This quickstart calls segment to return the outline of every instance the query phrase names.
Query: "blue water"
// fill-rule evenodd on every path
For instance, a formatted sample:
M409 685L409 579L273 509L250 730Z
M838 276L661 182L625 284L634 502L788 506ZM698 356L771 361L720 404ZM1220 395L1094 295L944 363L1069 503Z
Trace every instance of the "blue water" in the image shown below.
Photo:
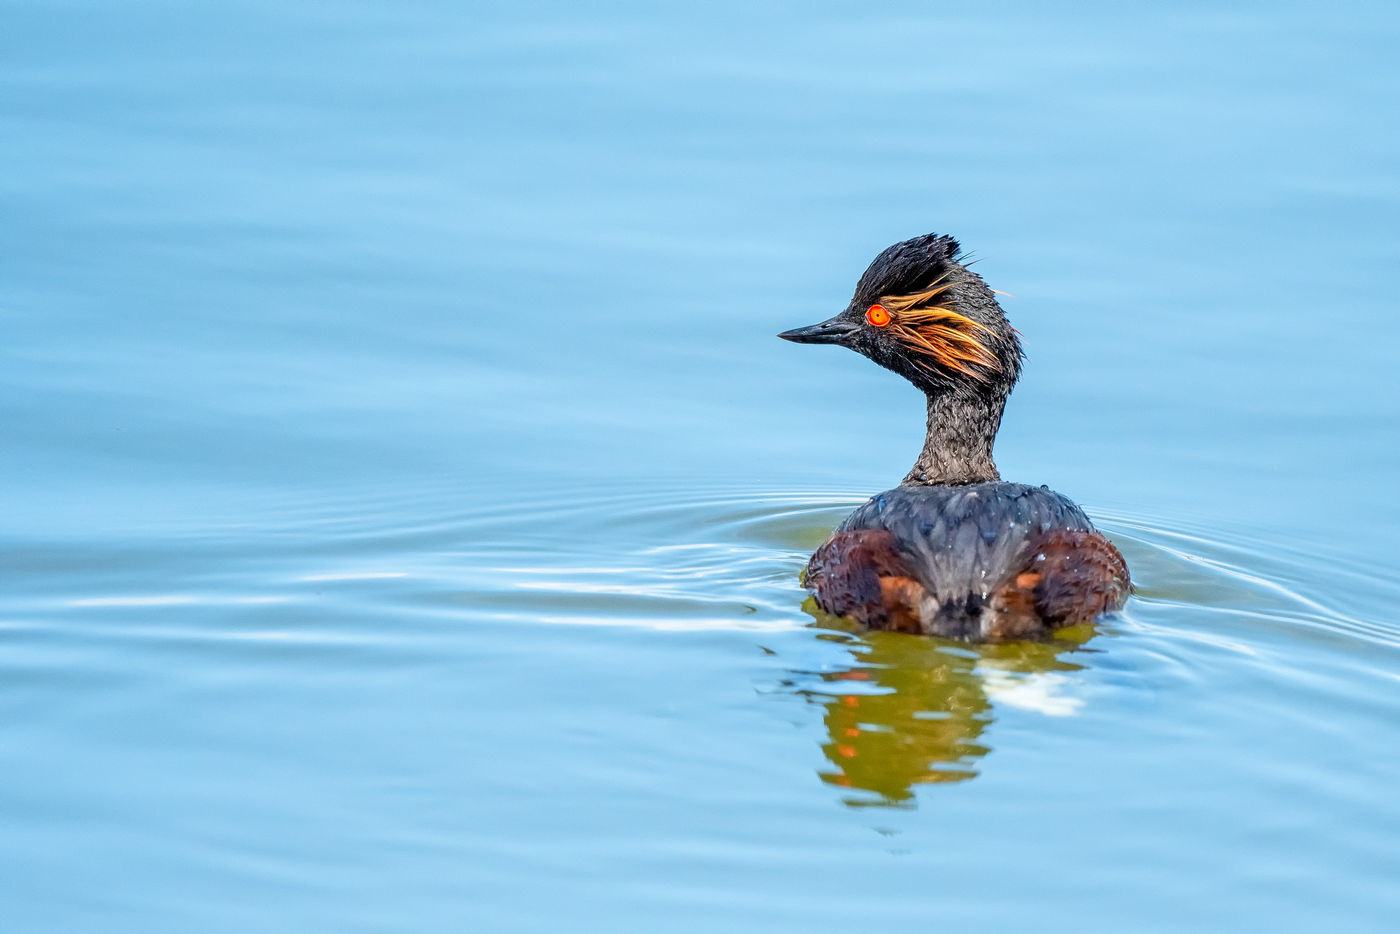
M1400 911L1400 585L1396 574L1400 215L1399 14L1379 3L1119 6L713 3L709 5L7 1L0 5L0 823L0 907L6 931L309 931L1392 930ZM1049 484L1080 501L1129 558L1138 589L1125 612L1075 643L978 649L854 632L807 612L797 577L808 553L855 503L900 479L918 451L924 412L915 390L848 351L782 344L772 334L839 311L868 260L887 243L931 230L959 235L1023 334L1029 356L997 449L1007 479Z

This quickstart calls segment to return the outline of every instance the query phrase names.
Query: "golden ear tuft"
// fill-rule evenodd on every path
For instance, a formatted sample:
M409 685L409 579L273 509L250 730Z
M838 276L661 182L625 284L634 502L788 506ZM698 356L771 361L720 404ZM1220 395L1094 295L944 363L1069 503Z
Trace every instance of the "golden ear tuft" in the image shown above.
M900 296L881 297L880 302L891 316L890 331L927 368L937 365L984 382L1003 368L996 355L981 339L981 335L992 335L991 329L937 302L952 288L952 283L942 282L923 292Z

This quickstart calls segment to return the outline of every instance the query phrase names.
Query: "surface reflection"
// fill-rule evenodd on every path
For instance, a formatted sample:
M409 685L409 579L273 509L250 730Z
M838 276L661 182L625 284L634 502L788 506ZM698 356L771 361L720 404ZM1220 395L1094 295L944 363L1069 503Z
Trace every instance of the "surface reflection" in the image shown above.
M1082 670L1088 651L1083 645L1094 634L1088 626L1065 631L1052 642L975 646L895 633L854 631L842 621L819 612L809 601L808 607L827 638L844 643L851 663L824 671L798 673L791 685L810 700L823 705L826 736L822 749L831 766L818 771L823 782L853 791L843 799L848 806L915 806L914 787L921 784L964 782L978 776L980 760L990 751L985 734L1000 704L1034 708L1050 716L1072 714L1080 701L1062 692L1069 682L1062 673Z

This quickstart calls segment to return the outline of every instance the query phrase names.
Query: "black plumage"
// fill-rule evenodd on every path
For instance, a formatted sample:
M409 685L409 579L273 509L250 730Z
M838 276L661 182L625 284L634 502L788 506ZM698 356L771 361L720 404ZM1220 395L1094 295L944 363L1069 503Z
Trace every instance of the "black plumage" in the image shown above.
M965 485L901 486L875 496L845 519L833 534L882 530L891 533L898 557L924 591L919 598L918 612L926 630L954 638L978 639L995 624L996 596L1034 563L1033 551L1055 530L1095 533L1094 525L1075 503L1046 487L993 481Z

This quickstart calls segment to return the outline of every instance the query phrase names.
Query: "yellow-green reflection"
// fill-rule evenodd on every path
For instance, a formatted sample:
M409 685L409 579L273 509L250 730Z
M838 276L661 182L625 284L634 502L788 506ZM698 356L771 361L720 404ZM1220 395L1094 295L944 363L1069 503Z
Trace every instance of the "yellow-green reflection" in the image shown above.
M975 646L916 636L881 632L853 633L845 622L822 613L809 601L808 607L821 627L849 634L841 637L854 658L849 666L818 674L821 684L804 692L825 706L826 739L822 748L832 767L818 772L825 783L872 794L846 797L849 805L912 805L914 785L965 781L977 777L979 760L990 751L983 734L993 719L998 694L1019 705L1039 707L1049 714L1071 713L1074 700L1054 697L1055 672L1073 672L1084 667L1069 659L1093 634L1088 627L1063 633L1054 642Z

